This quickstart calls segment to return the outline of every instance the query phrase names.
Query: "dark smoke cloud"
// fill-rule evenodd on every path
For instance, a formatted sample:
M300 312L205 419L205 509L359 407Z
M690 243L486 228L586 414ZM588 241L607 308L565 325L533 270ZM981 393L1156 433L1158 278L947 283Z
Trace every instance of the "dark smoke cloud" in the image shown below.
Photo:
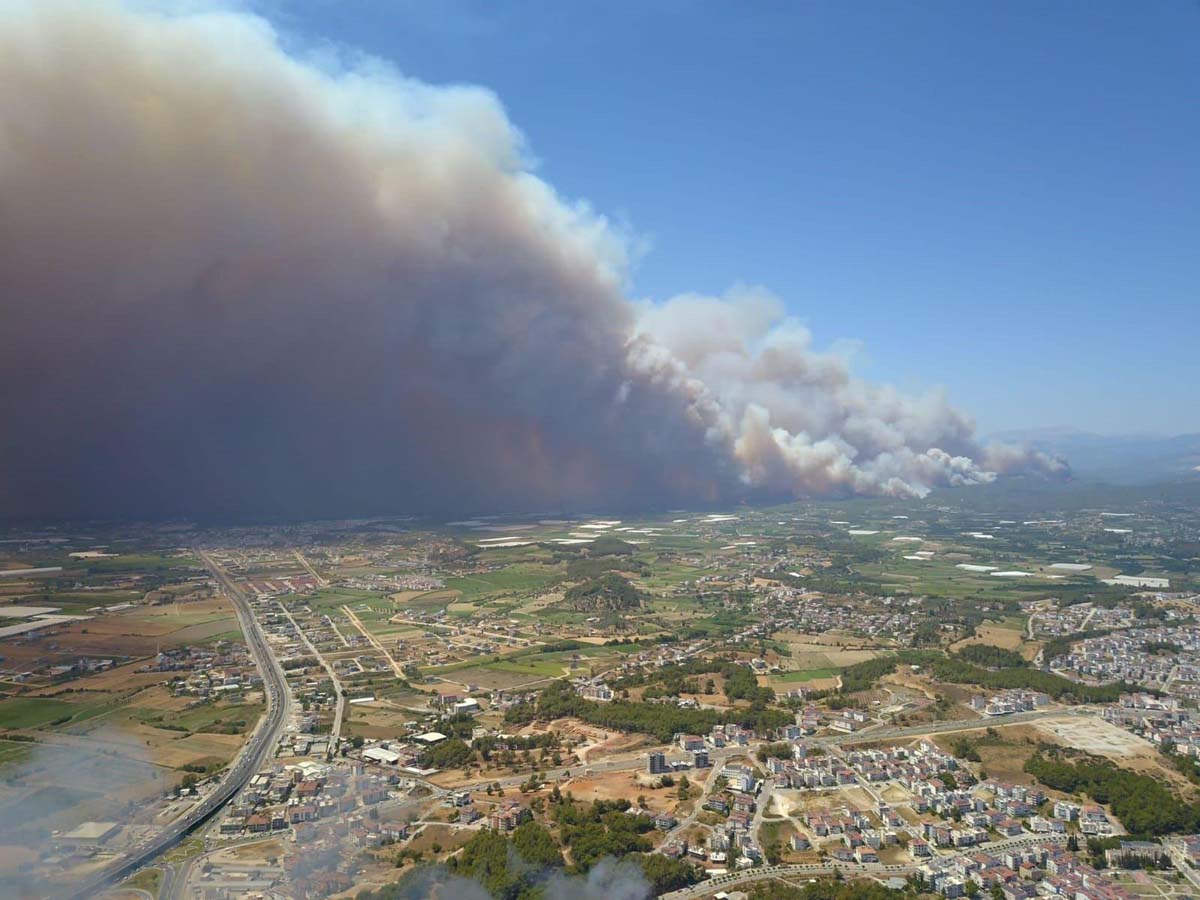
M0 507L14 515L310 515L396 511L698 504L816 494L920 495L937 485L984 482L998 471L1059 466L1016 449L986 450L973 441L973 424L936 396L913 399L855 380L842 360L812 351L807 334L761 291L740 291L723 298L680 296L656 307L631 304L623 294L628 248L620 232L585 206L565 201L529 170L520 135L490 92L470 87L430 87L369 59L330 66L287 55L264 20L236 13L165 15L106 2L0 2L0 454Z

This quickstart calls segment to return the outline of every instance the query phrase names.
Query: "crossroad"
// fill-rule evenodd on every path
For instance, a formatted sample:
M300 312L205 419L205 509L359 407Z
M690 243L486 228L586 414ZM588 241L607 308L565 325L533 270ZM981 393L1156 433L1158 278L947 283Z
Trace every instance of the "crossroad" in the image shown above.
M402 667L388 651L381 642L369 629L365 627L349 605L342 605L342 609L352 623L363 636L387 661L396 677L403 679L405 675Z

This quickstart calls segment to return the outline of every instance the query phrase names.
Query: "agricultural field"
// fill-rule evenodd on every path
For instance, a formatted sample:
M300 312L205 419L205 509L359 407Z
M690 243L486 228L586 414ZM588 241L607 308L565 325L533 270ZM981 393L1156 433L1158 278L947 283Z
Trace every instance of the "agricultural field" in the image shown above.
M172 536L133 529L134 534L95 534L11 541L0 545L0 568L50 567L48 574L34 579L0 579L0 625L22 624L22 631L0 637L0 877L13 877L8 861L27 872L30 860L15 852L15 847L50 846L49 836L89 821L118 823L111 845L126 846L155 821L163 796L190 772L219 771L235 756L262 713L261 697L248 690L232 700L213 701L171 692L167 683L196 675L190 666L158 665L162 659L197 659L233 672L239 662L249 664L231 602L218 594L198 556L178 546Z

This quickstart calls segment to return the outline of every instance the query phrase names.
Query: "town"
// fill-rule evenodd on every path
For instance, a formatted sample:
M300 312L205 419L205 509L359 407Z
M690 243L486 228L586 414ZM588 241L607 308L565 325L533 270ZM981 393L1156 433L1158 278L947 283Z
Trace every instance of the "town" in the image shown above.
M872 879L893 890L1028 900L1037 896L1134 900L1146 884L1189 892L1200 847L1200 633L1194 623L1200 593L1170 552L1179 525L1147 504L1114 536L1101 512L1068 513L1043 523L882 501L853 522L818 504L623 522L615 519L472 520L435 526L413 520L329 522L254 529L120 529L102 539L50 531L5 538L3 668L0 804L33 814L0 819L2 844L43 848L19 860L32 894L135 890L170 899L384 897L398 879L421 878L432 862L485 882L481 860L501 846L553 848L537 866L506 870L506 884L535 884L539 871L585 872L608 855L632 865L651 893L672 898L735 896L823 877ZM82 773L73 795L42 808L60 765ZM1154 574L1118 582L1127 557ZM1150 783L1146 798L1120 789Z

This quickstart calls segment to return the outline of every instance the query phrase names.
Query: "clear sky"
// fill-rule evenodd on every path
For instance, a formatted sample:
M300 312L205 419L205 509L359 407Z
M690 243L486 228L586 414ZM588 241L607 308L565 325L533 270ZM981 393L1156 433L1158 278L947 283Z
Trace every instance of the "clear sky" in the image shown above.
M737 282L768 286L814 331L819 344L860 340L859 373L912 390L939 384L988 431L1062 424L1102 432L1200 432L1200 3L1191 0L1051 2L576 2L400 2L392 0L252 0L250 5L300 41L329 40L390 60L404 73L433 83L468 82L493 89L527 137L542 174L566 196L585 199L648 238L649 249L634 271L633 294L658 300L686 290L719 293Z

